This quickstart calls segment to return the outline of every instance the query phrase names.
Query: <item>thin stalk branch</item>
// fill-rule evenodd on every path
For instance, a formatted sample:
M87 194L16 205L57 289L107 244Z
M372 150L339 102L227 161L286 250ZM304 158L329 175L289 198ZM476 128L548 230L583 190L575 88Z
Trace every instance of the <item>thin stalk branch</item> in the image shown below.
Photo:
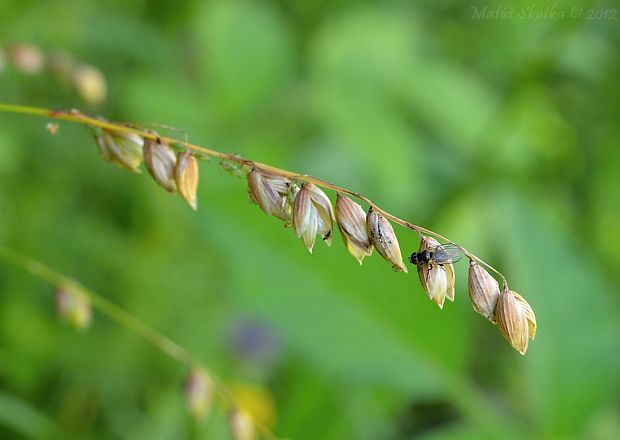
M433 231L402 219L384 210L366 196L348 189L309 175L301 174L244 158L231 154L226 153L192 144L188 142L164 136L125 124L111 122L86 115L77 110L56 110L0 103L0 112L14 113L45 117L58 120L63 120L87 125L107 130L119 132L132 133L154 141L160 141L175 145L179 145L203 155L213 157L284 176L296 180L313 184L339 193L348 195L362 201L370 206L376 211L393 222L401 226L414 231L419 235L423 233L458 246L467 258L482 264L500 277L504 285L507 285L506 277L499 271L464 247L447 238Z
M16 252L0 244L0 260L26 271L35 277L47 282L53 286L72 285L79 289L80 293L86 296L95 308L123 327L132 332L160 351L166 354L179 363L188 368L196 367L208 372L215 386L216 393L227 406L234 408L241 408L233 394L221 379L216 376L211 370L202 364L182 346L131 314L97 293L87 288L77 281L28 256ZM267 440L279 440L272 432L262 425L257 423L256 427Z

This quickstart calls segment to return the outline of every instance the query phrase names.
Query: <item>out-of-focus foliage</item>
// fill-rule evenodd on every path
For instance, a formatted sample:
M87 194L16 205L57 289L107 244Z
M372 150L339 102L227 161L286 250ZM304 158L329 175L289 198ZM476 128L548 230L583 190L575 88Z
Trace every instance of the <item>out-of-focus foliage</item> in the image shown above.
M525 3L515 6L512 18L475 19L474 8L494 10L495 4L447 2L260 1L0 1L0 43L5 48L19 42L33 43L46 53L59 49L100 69L108 82L107 102L90 108L73 89L44 72L28 76L6 64L0 72L0 101L51 107L76 107L120 121L164 123L187 131L191 141L332 181L368 195L388 210L458 240L507 274L512 288L525 296L538 314L539 332L526 357L516 354L491 325L474 313L466 297L466 263L457 264L457 300L441 311L425 297L414 272L396 274L376 253L360 267L337 239L331 249L318 242L311 256L296 235L249 203L245 182L222 171L215 162L202 164L198 213L161 189L146 174L135 176L100 160L90 135L81 127L63 123L54 138L44 130L45 120L0 114L0 241L66 272L180 342L215 371L252 397L248 404L270 413L274 432L292 439L343 439L620 438L620 321L619 310L620 220L619 29L617 20L586 20L588 8L612 8L612 4L537 2L534 7L567 11L564 19L518 17ZM181 389L184 372L177 364L96 312L91 330L79 334L56 321L50 287L6 265L0 266L0 438L228 438L221 406L207 424L195 426L185 411ZM403 253L417 249L416 235L397 228ZM570 10L582 6L582 15L572 19Z

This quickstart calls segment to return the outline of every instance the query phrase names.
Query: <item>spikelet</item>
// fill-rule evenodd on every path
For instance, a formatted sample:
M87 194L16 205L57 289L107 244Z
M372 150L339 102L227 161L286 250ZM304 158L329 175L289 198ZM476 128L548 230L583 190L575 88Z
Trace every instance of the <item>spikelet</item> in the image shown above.
M520 354L524 355L528 347L528 339L533 338L536 332L536 324L533 312L525 300L517 294L509 289L505 286L499 297L495 311L497 324L500 330L506 339ZM531 311L531 317L527 318ZM532 333L529 332L533 329Z
M175 152L168 143L159 142L155 142L145 137L144 142L143 150L145 165L149 173L158 184L168 191L174 193L177 189L177 185L175 179L175 170L177 159Z
M235 408L230 411L228 415L228 423L232 440L257 440L257 435L255 426L251 415L243 409Z
M96 136L96 140L103 158L120 166L128 170L136 173L140 173L140 168L143 158L143 138L134 133L112 131L103 129L100 134Z
M517 301L519 302L522 307L528 322L528 335L529 339L533 340L535 338L537 330L537 324L535 315L533 310L529 303L519 294L517 292L511 291Z
M372 243L379 254L390 263L395 270L407 273L408 271L403 262L401 251L396 235L390 223L386 218L370 207L367 216L367 228L369 237Z
M368 233L366 218L366 214L360 205L348 198L337 194L336 208L335 213L338 226L348 251L361 265L365 257L372 255L372 245Z
M499 284L487 271L473 260L470 261L468 280L468 289L469 295L473 308L480 314L490 321L495 323L495 309L500 293Z
M291 223L291 204L289 198L289 189L291 184L290 180L282 176L277 175L254 169L248 175L248 182L249 194L252 201L258 204L261 209L269 216L274 216L284 221L287 226Z
M447 297L450 301L454 301L455 284L455 276L453 264L449 263L443 264L439 264L432 261L418 265L418 274L423 287L430 299L438 305L442 310ZM435 239L428 236L423 236L421 240L419 251L434 250L441 244Z
M187 408L189 412L196 421L202 421L206 419L210 412L214 398L215 390L213 381L209 375L204 369L197 367L193 367L190 371L186 379L184 389L184 396Z
M331 245L333 222L333 209L330 201L326 194L313 184L309 183L304 185L296 195L294 203L294 224L297 235L303 240L308 250L312 253L316 235L320 234L328 245Z
M45 67L45 57L40 48L32 44L26 43L18 43L9 47L9 56L12 63L17 70L23 74L32 75L42 72Z
M190 150L186 150L178 155L174 172L174 174L176 185L180 195L185 199L192 209L197 210L197 189L199 181L199 172L198 161L192 154Z
M56 288L55 295L56 310L60 319L80 331L87 329L91 325L92 319L92 306L89 298L78 285L71 283L64 283Z
M92 65L85 64L76 66L72 72L72 80L75 88L84 101L88 104L93 105L97 105L105 101L107 94L107 85L105 77L101 71Z

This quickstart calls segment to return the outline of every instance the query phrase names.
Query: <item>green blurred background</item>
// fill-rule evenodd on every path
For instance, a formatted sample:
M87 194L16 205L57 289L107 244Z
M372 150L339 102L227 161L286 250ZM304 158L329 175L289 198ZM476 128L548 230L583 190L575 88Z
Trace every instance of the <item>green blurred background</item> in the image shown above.
M587 10L616 10L617 2L558 2L516 3L511 14L485 2L328 1L0 1L0 42L7 56L14 43L31 42L47 55L59 50L98 68L107 79L108 99L88 106L67 80L47 68L33 75L18 69L6 58L0 73L0 101L56 108L74 107L118 121L164 123L187 131L192 142L325 179L365 194L390 212L435 230L468 247L507 274L512 288L527 297L536 312L540 329L525 358L512 349L497 330L471 309L466 290L466 262L457 266L457 300L441 311L425 297L415 274L396 274L376 253L360 267L337 238L330 249L320 242L311 256L294 234L249 202L245 181L227 174L215 162L202 164L198 213L158 187L147 175L135 176L101 160L90 135L82 127L64 123L54 138L45 131L43 119L0 114L0 242L60 269L178 341L267 413L273 404L273 432L292 439L478 439L516 438L620 439L620 271L620 88L620 36L617 12L601 18ZM185 369L99 313L90 331L81 334L57 322L50 286L4 264L0 265L0 438L227 439L223 409L217 408L208 424L194 425L185 410L181 391ZM403 254L417 248L416 235L397 227ZM541 15L552 6L565 16Z

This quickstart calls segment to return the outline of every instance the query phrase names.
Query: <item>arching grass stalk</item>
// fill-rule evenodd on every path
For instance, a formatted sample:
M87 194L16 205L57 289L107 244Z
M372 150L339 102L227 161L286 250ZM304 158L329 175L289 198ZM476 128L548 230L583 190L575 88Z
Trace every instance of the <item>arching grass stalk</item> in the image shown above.
M504 274L459 244L438 233L400 218L384 210L364 195L315 177L286 170L238 156L199 146L129 124L111 122L84 114L77 110L54 110L0 103L0 111L40 116L83 124L95 132L96 141L104 158L134 172L138 171L143 161L154 180L169 192L178 192L195 210L197 206L196 191L198 180L198 160L210 157L236 164L247 173L250 196L268 215L277 217L293 227L311 253L316 236L321 236L327 244L331 244L335 219L349 251L360 263L374 249L398 271L407 272L397 238L389 221L417 233L421 241L419 252L412 254L409 261L415 264L421 283L429 298L442 309L446 298L454 302L455 273L452 265L463 255L469 259L469 295L475 310L498 327L510 344L522 354L526 354L529 339L533 339L538 327L533 310L524 298L510 289ZM336 192L339 202L334 210L328 197L320 188ZM366 216L359 205L348 198L353 197L369 206ZM489 274L487 268L501 280L501 289L496 279Z
M204 155L225 160L287 177L293 179L308 182L358 199L371 206L374 210L395 223L421 234L427 234L450 243L453 241L433 231L409 222L385 211L364 195L315 177L286 170L262 163L243 158L236 154L230 154L195 145L188 142L164 136L125 124L112 122L86 115L76 110L57 110L0 103L0 112L18 113L45 117L58 120L70 121L115 132L135 134L143 138L180 146ZM465 255L483 265L498 275L504 283L507 283L506 277L499 271L471 252L459 245Z
M185 389L185 395L190 413L198 419L206 419L213 397L218 397L231 417L231 423L235 423L241 413L244 418L248 413L239 403L225 383L214 374L212 370L205 366L183 347L158 331L97 293L87 288L74 279L63 274L32 258L16 252L0 244L0 260L22 269L57 288L67 289L84 297L99 311L120 325L138 336L188 369L188 376ZM278 440L277 436L256 420L252 420L250 429L256 429L266 440ZM237 438L233 432L233 438Z

